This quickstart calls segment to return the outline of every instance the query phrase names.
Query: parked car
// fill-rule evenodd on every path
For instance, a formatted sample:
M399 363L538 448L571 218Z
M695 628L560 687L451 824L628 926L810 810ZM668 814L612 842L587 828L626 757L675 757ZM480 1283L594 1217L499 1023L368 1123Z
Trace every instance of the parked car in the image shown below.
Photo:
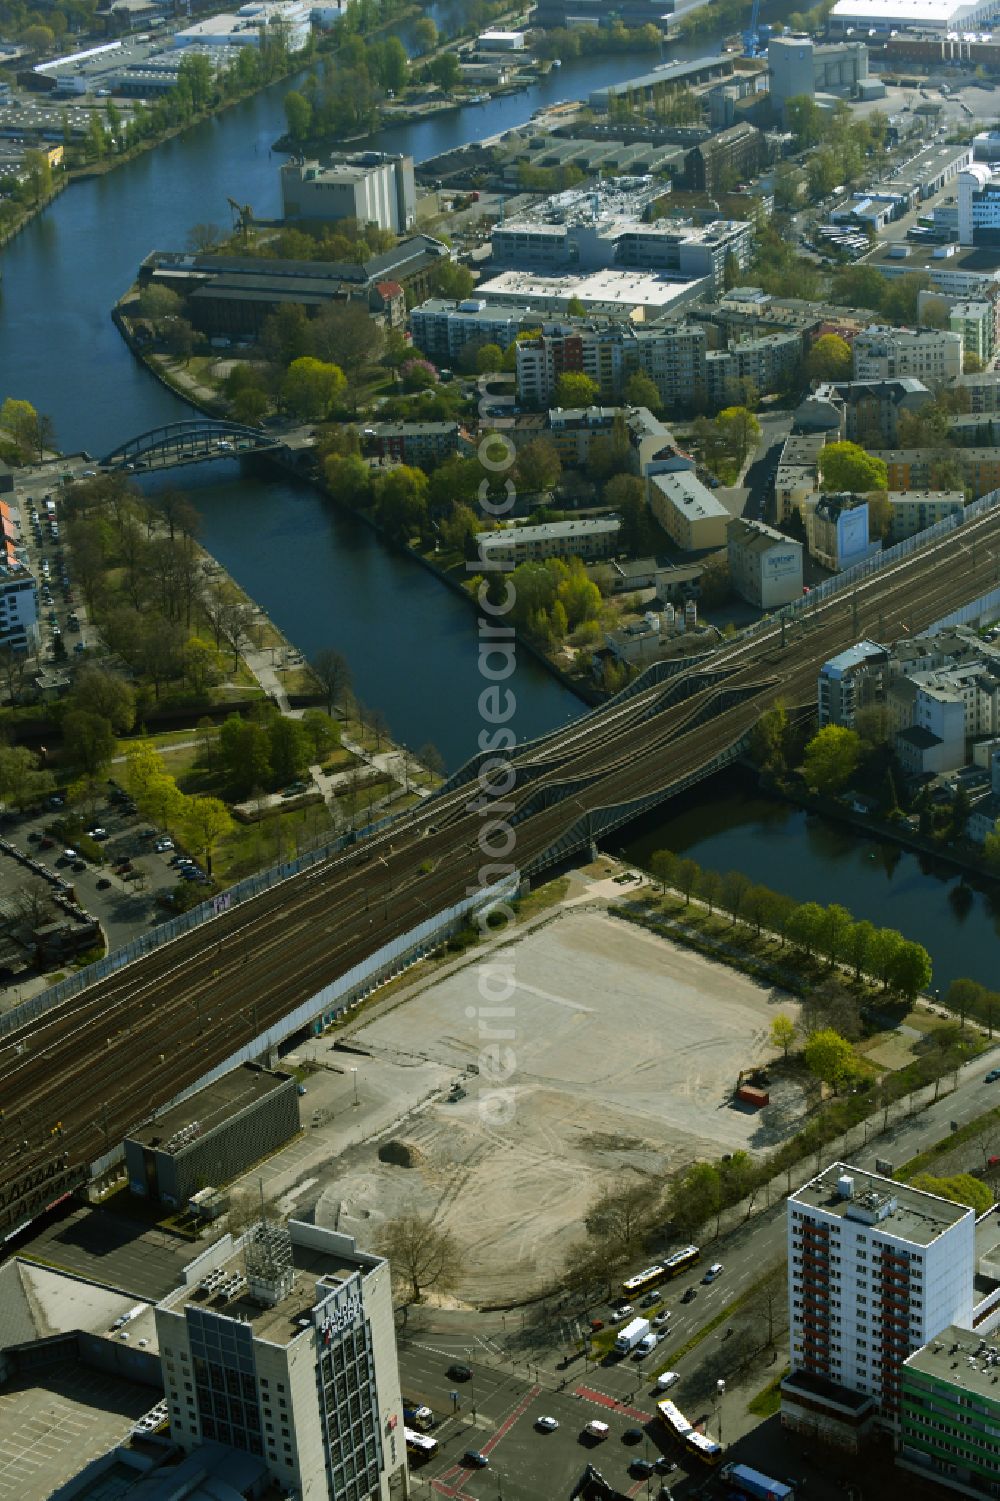
M559 1426L559 1421L550 1416L541 1416L535 1421L535 1426L538 1431L547 1433L555 1431Z

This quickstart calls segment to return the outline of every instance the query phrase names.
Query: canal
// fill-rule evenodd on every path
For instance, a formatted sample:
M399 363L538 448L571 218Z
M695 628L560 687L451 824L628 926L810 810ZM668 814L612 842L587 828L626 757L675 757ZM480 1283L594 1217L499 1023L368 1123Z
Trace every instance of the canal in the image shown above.
M933 985L943 990L953 979L965 975L991 987L996 985L996 947L1000 929L1000 893L992 883L971 883L947 865L912 853L891 842L862 838L851 827L816 818L791 805L760 795L749 772L725 772L671 802L666 809L623 831L620 843L631 859L644 864L655 850L669 848L721 873L737 868L756 882L804 901L838 902L877 925L895 928L927 947L934 965Z

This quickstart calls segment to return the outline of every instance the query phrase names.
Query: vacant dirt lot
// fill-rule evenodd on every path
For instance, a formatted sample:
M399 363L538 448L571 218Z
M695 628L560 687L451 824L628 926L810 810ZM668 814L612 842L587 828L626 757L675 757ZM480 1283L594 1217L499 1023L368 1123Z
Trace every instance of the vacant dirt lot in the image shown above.
M466 1247L467 1276L455 1294L472 1302L507 1301L551 1280L582 1233L582 1218L597 1192L632 1173L660 1175L705 1155L763 1147L793 1128L799 1102L792 1088L763 1117L734 1108L730 1099L739 1069L771 1057L767 1030L778 1009L797 1015L794 1001L596 909L567 909L505 950L513 991L490 1006L481 1000L478 964L468 964L353 1032L350 1043L370 1053L383 1085L392 1073L398 1089L396 1125L339 1162L336 1180L321 1196L316 1216L370 1242L374 1222L410 1207L431 1211ZM471 1067L481 1069L463 1079L467 1095L453 1103L439 1097L408 1115L407 1074L418 1061L453 1070L449 1083ZM493 1041L509 1051L509 1079L490 1078L483 1050Z

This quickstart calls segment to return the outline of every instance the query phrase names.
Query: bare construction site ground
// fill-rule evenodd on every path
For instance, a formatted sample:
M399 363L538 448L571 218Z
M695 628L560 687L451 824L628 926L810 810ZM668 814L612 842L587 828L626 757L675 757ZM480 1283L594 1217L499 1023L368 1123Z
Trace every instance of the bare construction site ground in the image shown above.
M583 1231L583 1218L598 1192L636 1174L660 1176L701 1157L770 1146L794 1129L803 1107L796 1088L788 1085L764 1113L733 1106L733 1091L739 1071L772 1056L767 1033L777 1011L797 1017L795 1001L611 915L601 906L570 903L508 947L505 963L515 985L501 1016L482 1012L478 967L498 957L481 954L440 979L419 981L390 1008L350 1032L349 1043L369 1056L337 1055L339 1064L357 1064L366 1100L379 1102L382 1115L368 1126L380 1134L338 1157L334 1180L324 1163L316 1218L372 1242L378 1222L410 1208L432 1213L462 1244L464 1273L455 1297L478 1304L517 1300L554 1281ZM504 1029L498 1046L510 1049L511 1077L491 1080L483 1050L497 1034L489 1028ZM509 1089L509 1119L496 1123L492 1089ZM314 1079L309 1094L332 1087L343 1106L346 1083ZM458 1079L467 1095L453 1103L444 1098ZM577 902L586 888L573 883Z

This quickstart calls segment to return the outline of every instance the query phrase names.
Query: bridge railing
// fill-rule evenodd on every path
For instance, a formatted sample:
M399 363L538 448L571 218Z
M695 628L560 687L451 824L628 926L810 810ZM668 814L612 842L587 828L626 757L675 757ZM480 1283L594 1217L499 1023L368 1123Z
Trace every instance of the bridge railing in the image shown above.
M297 857L249 877L191 909L140 935L127 944L23 1002L0 1016L0 1037L8 1035L64 1001L96 984L134 960L187 933L300 873L339 853L357 838L379 831L393 821L387 818L377 821L352 835L343 835Z

